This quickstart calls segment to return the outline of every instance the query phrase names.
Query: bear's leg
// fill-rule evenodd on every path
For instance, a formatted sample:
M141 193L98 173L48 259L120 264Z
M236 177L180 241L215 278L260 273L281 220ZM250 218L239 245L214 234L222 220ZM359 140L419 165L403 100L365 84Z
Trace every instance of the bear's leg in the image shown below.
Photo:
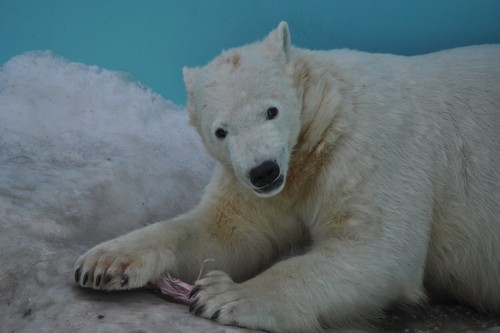
M411 281L406 278L408 267L394 259L391 253L384 254L376 245L346 243L333 245L321 244L302 256L293 257L276 264L257 276L243 283L234 283L229 276L219 270L211 272L197 283L192 293L193 301L191 311L200 316L214 320L220 323L275 332L315 332L327 327L339 327L355 322L358 326L360 320L369 319L377 316L380 310L394 300L418 301L424 295L421 283L423 273L422 269L411 272Z
M213 217L220 215L220 210L229 211L221 204L202 204L194 210L173 220L156 223L96 246L88 251L77 260L74 267L73 276L76 283L82 286L97 289L114 290L138 288L156 280L166 272L191 284L198 276L203 262L207 259L211 259L207 266L208 269L218 269L226 271L237 281L245 280L254 275L278 256L281 248L286 250L294 237L301 238L302 229L292 232L293 227L283 223L273 229L282 237L269 237L270 233L263 233L249 220L242 218L226 221L223 215L221 220ZM272 221L262 228L271 230Z

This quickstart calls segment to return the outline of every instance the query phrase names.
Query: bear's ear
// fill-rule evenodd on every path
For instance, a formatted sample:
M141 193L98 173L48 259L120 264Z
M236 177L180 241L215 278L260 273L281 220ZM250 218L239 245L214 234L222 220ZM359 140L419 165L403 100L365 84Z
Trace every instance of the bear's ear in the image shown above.
M193 89L193 87L194 83L198 76L199 68L189 68L185 65L182 70L183 70L183 76L186 88L189 94Z
M270 33L266 39L266 43L276 51L277 51L277 56L283 56L287 61L289 51L291 44L291 39L287 22L281 21L277 28Z

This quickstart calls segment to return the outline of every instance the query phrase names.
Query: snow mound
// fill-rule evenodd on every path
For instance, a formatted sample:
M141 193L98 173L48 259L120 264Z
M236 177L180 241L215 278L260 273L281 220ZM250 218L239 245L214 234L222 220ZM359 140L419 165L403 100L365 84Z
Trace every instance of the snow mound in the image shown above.
M213 162L203 148L198 136L188 123L186 112L123 74L65 60L48 52L30 52L13 58L0 67L0 332L53 332L82 331L97 332L138 330L153 331L173 325L171 332L201 332L215 329L216 325L188 314L187 308L164 300L150 292L112 293L96 293L75 287L71 280L71 271L76 258L93 245L156 221L172 217L188 210L197 203L213 169Z

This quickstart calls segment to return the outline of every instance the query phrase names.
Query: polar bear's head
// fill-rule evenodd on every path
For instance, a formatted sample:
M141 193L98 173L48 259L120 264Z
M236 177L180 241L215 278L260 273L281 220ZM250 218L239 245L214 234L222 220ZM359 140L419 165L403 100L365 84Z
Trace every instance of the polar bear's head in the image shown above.
M187 105L191 121L200 134L208 150L219 162L233 169L236 176L241 183L263 197L275 195L284 189L291 152L297 141L300 129L300 106L288 64L290 53L290 37L287 24L283 22L262 41L224 52L203 68L183 68L184 79L188 93Z

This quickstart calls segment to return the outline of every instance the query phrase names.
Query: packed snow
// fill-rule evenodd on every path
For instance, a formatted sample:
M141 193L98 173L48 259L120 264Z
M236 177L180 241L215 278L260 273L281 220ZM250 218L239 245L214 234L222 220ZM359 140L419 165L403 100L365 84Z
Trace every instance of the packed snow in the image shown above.
M0 67L0 332L242 332L239 328L223 327L189 314L186 306L174 303L150 290L106 293L77 288L72 281L72 268L77 257L93 245L156 221L174 216L196 205L212 171L213 162L203 148L198 136L189 124L185 110L164 99L124 74L68 61L49 52L30 52L13 58ZM467 308L438 305L415 310L409 313L390 313L384 321L388 331L408 332L445 331L465 332L469 331L500 332L500 319L494 316L479 314Z

